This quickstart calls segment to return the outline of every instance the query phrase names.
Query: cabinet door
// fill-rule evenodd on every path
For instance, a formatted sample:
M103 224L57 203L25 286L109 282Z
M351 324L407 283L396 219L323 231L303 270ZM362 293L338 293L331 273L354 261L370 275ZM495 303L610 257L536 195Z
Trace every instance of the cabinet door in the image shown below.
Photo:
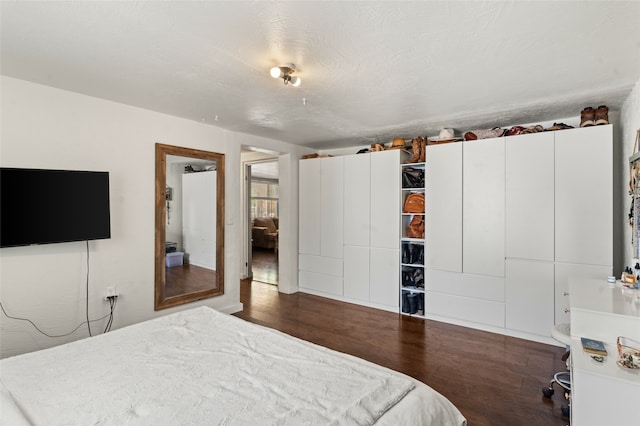
M555 260L561 262L600 265L612 265L613 226L612 221L613 190L612 151L612 125L607 125L554 132L555 138L555 172L556 182L555 205Z
M554 261L554 134L550 132L520 135L505 139L506 166L506 246L506 258L514 258L549 261Z
M320 190L321 186L320 165L321 159L307 159L299 161L299 253L314 255L320 256L321 215L320 204Z
M350 155L344 157L344 244L358 246L369 247L370 239L370 200L371 196L370 191L370 155Z
M456 272L462 272L462 157L463 143L452 143L450 144L428 146L427 150L425 170L425 199L426 203L425 226L425 265L427 269Z
M555 324L570 323L569 302L569 278L591 278L604 280L613 273L611 266L602 266L556 263L555 268Z
M400 150L376 152L370 154L371 168L370 178L371 188L370 243L371 247L399 249L400 233L400 200L401 186L400 163Z
M507 259L506 264L506 328L519 331L545 336L550 336L550 332L554 322L554 266L553 262L547 262Z
M373 248L370 248L370 282L369 299L371 302L395 308L399 308L399 276L400 272L399 261L399 249Z
M464 142L463 157L463 255L463 272L468 273L503 277L505 256L504 244L505 232L505 147L504 138Z
M369 247L352 246L346 245L344 247L344 296L351 299L368 302L369 300L370 260Z
M339 258L343 258L343 208L344 180L343 157L320 158L320 174L321 178L320 189L320 250L321 256Z

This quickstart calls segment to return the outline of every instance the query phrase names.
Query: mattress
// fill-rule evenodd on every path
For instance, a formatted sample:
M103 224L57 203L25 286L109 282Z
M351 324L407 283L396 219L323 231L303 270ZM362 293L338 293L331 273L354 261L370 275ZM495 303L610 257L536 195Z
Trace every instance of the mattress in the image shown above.
M199 307L133 325L105 334L40 351L0 360L0 420L2 424L67 425L71 424L138 425L366 425L370 424L393 425L465 425L466 421L459 411L441 394L412 378L357 358L328 349L205 307Z

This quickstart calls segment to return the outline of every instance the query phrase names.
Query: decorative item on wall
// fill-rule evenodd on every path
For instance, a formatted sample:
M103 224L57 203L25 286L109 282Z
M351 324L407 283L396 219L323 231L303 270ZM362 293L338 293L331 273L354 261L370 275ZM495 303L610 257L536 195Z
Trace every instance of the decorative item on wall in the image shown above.
M629 194L631 197L631 204L629 214L628 213L629 224L632 228L632 232L633 258L640 258L640 179L640 152L637 151L640 149L640 129L638 129L636 133L632 154L629 158L629 173L630 177L629 186Z
M295 64L286 64L279 67L275 67L271 68L270 73L273 78L282 78L285 85L290 84L295 87L300 86L301 80L299 77L292 75L296 71ZM305 102L306 105L306 99Z

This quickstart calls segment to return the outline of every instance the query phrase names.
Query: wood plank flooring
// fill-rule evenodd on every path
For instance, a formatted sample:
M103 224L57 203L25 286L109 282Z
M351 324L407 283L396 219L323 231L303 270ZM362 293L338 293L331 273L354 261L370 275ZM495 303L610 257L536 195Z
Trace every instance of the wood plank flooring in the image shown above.
M166 276L165 295L169 297L178 295L191 293L197 291L215 288L217 287L216 280L216 271L186 263L184 265L169 267L166 268Z
M411 376L427 384L444 395L458 407L471 425L566 425L568 420L562 417L560 407L566 402L558 389L551 400L544 399L540 390L547 385L554 373L564 369L562 348L433 321L427 321L302 293L288 295L279 293L277 287L244 279L241 283L241 301L244 305L244 311L235 315L246 320L276 329L305 340L376 363Z
M255 246L252 251L252 264L253 280L269 284L278 285L278 256L274 249L255 248Z

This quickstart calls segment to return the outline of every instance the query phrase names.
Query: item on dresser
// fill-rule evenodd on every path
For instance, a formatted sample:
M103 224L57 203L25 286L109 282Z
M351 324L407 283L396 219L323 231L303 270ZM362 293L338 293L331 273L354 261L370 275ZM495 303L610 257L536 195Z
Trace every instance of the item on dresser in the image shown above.
M595 110L591 107L585 107L581 112L581 120L580 127L584 127L593 126L595 123Z
M632 363L638 365L640 369L640 342L634 340L623 336L619 336L616 341L619 358L628 360Z
M406 144L406 143L404 138L394 138L389 148L385 148L388 149L404 149Z
M469 131L464 134L464 140L467 141L501 137L505 134L506 130L498 127L491 129L485 129Z
M581 337L581 341L584 351L589 353L603 356L607 356L607 351L602 341Z
M609 108L604 105L600 105L595 111L594 117L595 119L595 124L598 125L604 125L609 124L608 115Z
M571 129L575 127L568 125L564 123L556 123L554 122L552 126L544 130L547 131L553 131L560 130Z
M416 163L425 161L425 153L426 141L420 136L412 139L411 143L412 145L412 152L413 156L407 163Z
M424 217L421 215L414 215L411 221L408 226L407 231L407 237L412 238L423 239L424 237L425 224L424 223Z
M423 193L419 193L411 192L405 200L403 208L403 213L425 213L425 197Z
M440 130L438 137L434 137L428 138L429 145L430 144L448 143L453 142L460 141L463 139L460 137L456 137L453 129L449 128L444 128Z
M513 126L508 130L506 131L505 136L512 136L520 134L525 128L526 127L520 126Z
M402 182L403 188L408 188L412 189L417 188L423 188L425 183L424 176L424 170L412 167L404 167L402 171Z

